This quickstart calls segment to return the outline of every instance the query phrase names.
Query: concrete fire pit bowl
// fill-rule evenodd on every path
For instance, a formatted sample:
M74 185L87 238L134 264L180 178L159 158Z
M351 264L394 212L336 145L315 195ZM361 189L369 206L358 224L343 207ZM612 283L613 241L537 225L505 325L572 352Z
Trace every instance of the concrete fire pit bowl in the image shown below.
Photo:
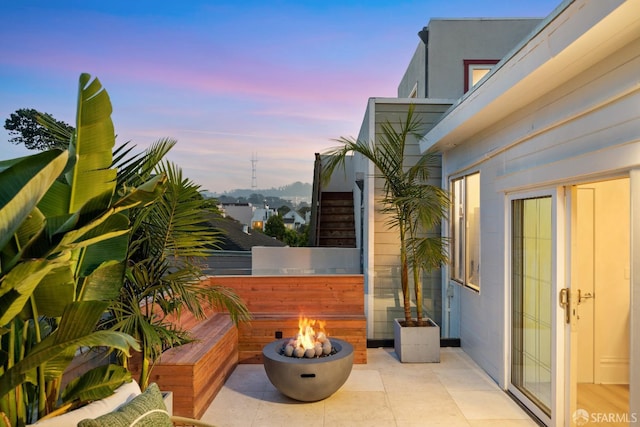
M271 383L283 394L293 399L306 402L318 401L327 398L339 389L346 381L350 374L353 363L353 347L348 342L331 337L331 343L336 353L324 357L304 358L288 357L281 353L283 346L287 343L287 339L275 341L267 345L263 349L264 368Z

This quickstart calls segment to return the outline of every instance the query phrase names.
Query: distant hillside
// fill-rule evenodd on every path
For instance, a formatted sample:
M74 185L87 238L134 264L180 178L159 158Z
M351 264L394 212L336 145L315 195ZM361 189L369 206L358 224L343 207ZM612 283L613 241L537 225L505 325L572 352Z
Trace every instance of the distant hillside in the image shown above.
M212 197L226 196L240 198L238 197L248 198L253 194L261 194L267 197L276 197L283 198L298 197L310 199L312 191L312 185L308 183L295 182L293 183L279 188L263 189L237 189L222 193L210 192L205 193L207 196Z

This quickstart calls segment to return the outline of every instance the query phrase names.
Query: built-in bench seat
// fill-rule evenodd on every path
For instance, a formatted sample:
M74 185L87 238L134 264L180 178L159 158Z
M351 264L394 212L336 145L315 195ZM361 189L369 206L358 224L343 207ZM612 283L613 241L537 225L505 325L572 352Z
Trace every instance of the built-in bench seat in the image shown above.
M165 351L152 369L150 381L158 384L161 390L173 391L173 411L175 415L193 418L200 418L238 364L238 331L227 314L217 313L210 313L206 319L198 320L190 313L186 311L181 315L178 323L190 332L197 341ZM140 368L134 362L130 368L136 375Z

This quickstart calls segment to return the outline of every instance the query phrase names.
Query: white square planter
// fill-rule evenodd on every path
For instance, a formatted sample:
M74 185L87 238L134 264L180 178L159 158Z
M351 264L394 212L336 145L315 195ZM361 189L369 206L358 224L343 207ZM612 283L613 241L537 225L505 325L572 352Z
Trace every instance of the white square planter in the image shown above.
M440 363L440 328L431 319L427 319L433 326L415 327L402 327L399 322L405 319L394 319L394 349L400 361L404 363Z

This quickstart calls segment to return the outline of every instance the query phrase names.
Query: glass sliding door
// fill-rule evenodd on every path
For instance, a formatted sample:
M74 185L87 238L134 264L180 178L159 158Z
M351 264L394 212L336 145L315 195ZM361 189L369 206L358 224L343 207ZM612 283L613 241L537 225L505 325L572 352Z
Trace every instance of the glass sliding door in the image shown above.
M511 384L543 413L551 419L552 397L552 325L553 287L553 208L551 196L511 200L511 311Z

